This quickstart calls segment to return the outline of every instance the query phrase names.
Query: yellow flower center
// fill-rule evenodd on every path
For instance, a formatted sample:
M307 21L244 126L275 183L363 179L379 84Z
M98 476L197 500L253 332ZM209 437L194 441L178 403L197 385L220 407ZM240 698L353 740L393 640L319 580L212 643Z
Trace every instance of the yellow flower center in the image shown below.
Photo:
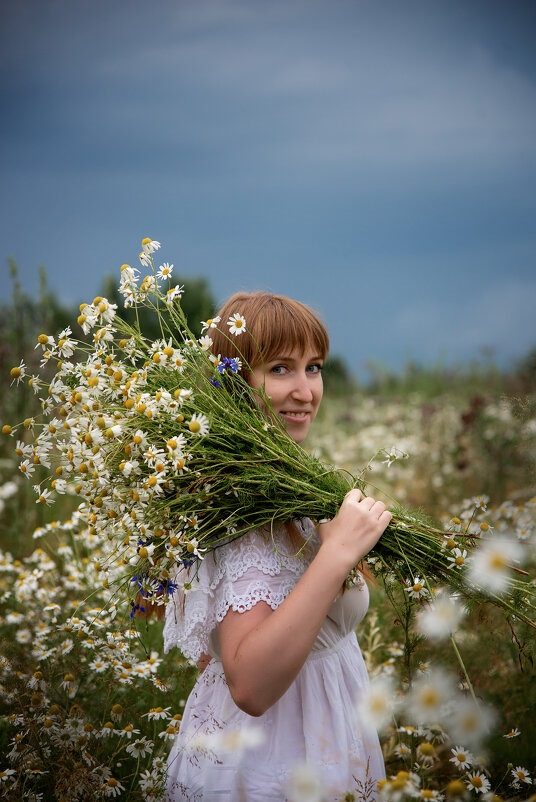
M197 421L191 421L189 424L189 428L192 433L197 433L200 431L201 427L200 423Z
M434 746L430 743L426 742L424 742L420 744L419 749L422 754L426 756L434 756L435 754L435 750Z
M142 240L142 246L144 246L150 244L152 241L153 240L147 237L143 239Z
M459 780L454 780L449 782L447 786L446 791L447 796L451 796L456 797L461 795L466 791L464 784Z
M438 701L438 697L437 692L433 689L428 689L423 693L422 697L422 701L424 705L429 706L434 706Z

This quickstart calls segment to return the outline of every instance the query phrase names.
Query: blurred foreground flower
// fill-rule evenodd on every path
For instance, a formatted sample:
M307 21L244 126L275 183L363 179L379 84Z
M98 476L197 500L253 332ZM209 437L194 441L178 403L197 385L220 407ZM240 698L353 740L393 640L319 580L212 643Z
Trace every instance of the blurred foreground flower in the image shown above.
M456 631L460 622L466 613L464 607L454 598L445 591L436 595L432 603L418 612L417 619L417 626L420 632L427 637L434 639L439 640L449 637Z
M395 687L392 677L381 675L371 680L368 693L361 698L355 707L355 716L360 725L380 732L392 722L394 712L398 703L395 693Z

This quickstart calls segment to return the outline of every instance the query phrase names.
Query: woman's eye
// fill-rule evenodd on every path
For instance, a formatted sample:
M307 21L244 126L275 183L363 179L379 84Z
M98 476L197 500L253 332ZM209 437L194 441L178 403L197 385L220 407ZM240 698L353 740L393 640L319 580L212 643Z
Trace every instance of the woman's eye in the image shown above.
M282 375L285 371L287 366L283 365L277 365L273 367L272 366L271 373L272 373L276 374L274 375Z
M313 364L308 366L308 371L312 373L320 373L322 370L322 365L318 363Z

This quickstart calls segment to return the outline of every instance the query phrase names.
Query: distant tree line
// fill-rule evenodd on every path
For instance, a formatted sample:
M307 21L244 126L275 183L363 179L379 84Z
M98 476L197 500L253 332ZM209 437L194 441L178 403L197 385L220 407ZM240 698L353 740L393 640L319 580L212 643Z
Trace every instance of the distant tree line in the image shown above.
M36 297L30 297L22 288L17 264L13 258L9 258L8 263L12 286L11 300L0 302L0 374L4 377L9 376L9 370L23 358L30 371L37 367L41 354L34 349L39 333L55 335L70 324L75 339L90 341L90 337L85 337L76 323L79 312L78 308L61 302L49 285L44 267L39 268L39 291ZM171 286L180 285L186 288L180 303L193 332L199 336L202 321L214 316L217 306L207 278L202 277L175 276ZM327 392L342 394L355 390L357 385L340 355L327 358L323 373ZM117 278L109 274L103 278L101 290L97 294L107 298L110 303L118 305L117 314L131 326L136 323L136 311L132 308L124 309L122 296L118 292ZM141 329L149 339L159 339L161 335L156 312L141 306L137 311Z

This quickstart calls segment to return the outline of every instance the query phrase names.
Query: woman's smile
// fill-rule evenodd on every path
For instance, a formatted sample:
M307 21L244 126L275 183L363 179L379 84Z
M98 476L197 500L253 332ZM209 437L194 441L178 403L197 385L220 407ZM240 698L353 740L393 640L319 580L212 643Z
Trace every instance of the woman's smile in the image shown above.
M323 392L323 385L321 372L323 359L310 349L303 354L299 350L294 350L252 370L251 383L254 387L263 387L269 399L272 411L283 421L290 436L297 442L302 442L308 432L310 425L316 416Z

